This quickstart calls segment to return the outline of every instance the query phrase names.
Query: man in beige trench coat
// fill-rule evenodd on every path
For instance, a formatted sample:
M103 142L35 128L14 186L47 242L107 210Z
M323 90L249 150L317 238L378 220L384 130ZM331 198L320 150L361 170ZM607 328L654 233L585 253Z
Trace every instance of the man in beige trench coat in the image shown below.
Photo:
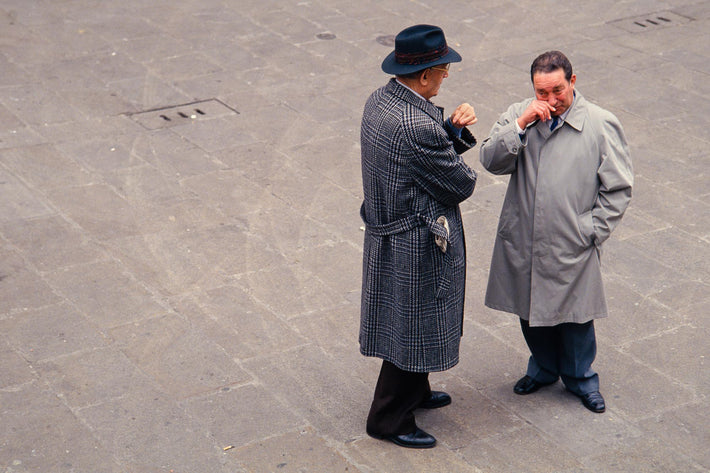
M531 352L526 375L516 383L514 393L529 394L561 378L568 390L580 397L584 405L593 412L604 412L605 404L599 389L599 377L590 367L596 355L596 342L593 320L608 316L600 268L600 248L622 217L631 199L633 174L626 141L621 125L613 114L587 101L575 88L576 77L568 60L559 50L541 54L530 67L535 97L512 105L500 117L480 149L480 161L486 169L495 174L511 174L500 217L492 259L485 303L489 307L518 315L525 339Z

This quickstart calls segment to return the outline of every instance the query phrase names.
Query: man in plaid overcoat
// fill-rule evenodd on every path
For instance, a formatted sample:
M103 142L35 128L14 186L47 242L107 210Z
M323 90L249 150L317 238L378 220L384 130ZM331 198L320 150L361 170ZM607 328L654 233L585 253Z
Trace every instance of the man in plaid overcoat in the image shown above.
M449 404L452 400L447 393L430 390L428 372L447 370L458 363L463 320L466 254L462 220L458 204L472 194L477 176L459 154L473 147L477 141L465 127L476 122L474 107L462 103L445 122L442 110L429 101L438 91L451 63L460 61L461 57L447 45L442 30L426 24L404 29L396 38L395 51L383 61L383 71L397 76L370 96L364 110L361 132L362 171L364 194L361 216L366 225L364 242L360 345L362 354L384 359L367 422L367 434L407 447L418 448L434 447L436 439L416 426L413 411L417 408L436 408Z

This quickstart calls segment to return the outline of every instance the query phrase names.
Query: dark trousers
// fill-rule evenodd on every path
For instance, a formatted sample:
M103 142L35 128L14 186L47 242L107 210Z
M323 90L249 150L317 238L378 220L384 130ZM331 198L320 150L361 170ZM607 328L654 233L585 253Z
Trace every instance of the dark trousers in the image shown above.
M431 391L428 379L428 373L418 373L405 371L398 368L393 364L387 361L383 361L375 390L374 397L367 420L367 433L380 436L409 434L417 430L413 411L425 400L431 396Z
M565 323L549 327L530 327L528 321L521 319L521 326L524 337L531 352L531 356L528 363L527 375L541 383L552 383L561 377L567 389L576 394L580 395L600 390L598 375L591 367L596 355L596 341L593 320L583 324L571 323Z

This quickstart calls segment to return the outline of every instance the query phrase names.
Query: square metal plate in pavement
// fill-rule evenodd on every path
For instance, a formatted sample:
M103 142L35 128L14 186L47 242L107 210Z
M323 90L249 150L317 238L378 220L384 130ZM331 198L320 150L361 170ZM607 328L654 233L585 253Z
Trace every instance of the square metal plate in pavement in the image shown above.
M152 130L188 124L192 122L217 118L233 115L237 115L240 113L217 99L210 99L208 100L200 101L134 113L128 114L132 119L148 129Z

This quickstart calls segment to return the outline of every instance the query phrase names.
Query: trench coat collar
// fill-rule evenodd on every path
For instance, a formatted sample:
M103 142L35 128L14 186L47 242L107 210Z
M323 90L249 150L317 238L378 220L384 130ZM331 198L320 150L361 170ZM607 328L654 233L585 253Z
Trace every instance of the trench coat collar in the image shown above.
M567 113L564 122L579 132L582 131L588 112L588 103L578 91L575 91L575 97L572 106ZM553 133L549 127L549 121L544 121L538 120L534 126L545 139L549 138ZM529 99L529 103L535 99Z
M587 102L579 91L575 91L575 98L572 107L566 117L565 122L578 131L582 131L587 114Z
M398 82L397 82L396 78L391 78L389 82L386 86L386 91L412 105L423 110L425 112L438 122L443 124L443 113L444 109L433 104L433 103L418 96Z

